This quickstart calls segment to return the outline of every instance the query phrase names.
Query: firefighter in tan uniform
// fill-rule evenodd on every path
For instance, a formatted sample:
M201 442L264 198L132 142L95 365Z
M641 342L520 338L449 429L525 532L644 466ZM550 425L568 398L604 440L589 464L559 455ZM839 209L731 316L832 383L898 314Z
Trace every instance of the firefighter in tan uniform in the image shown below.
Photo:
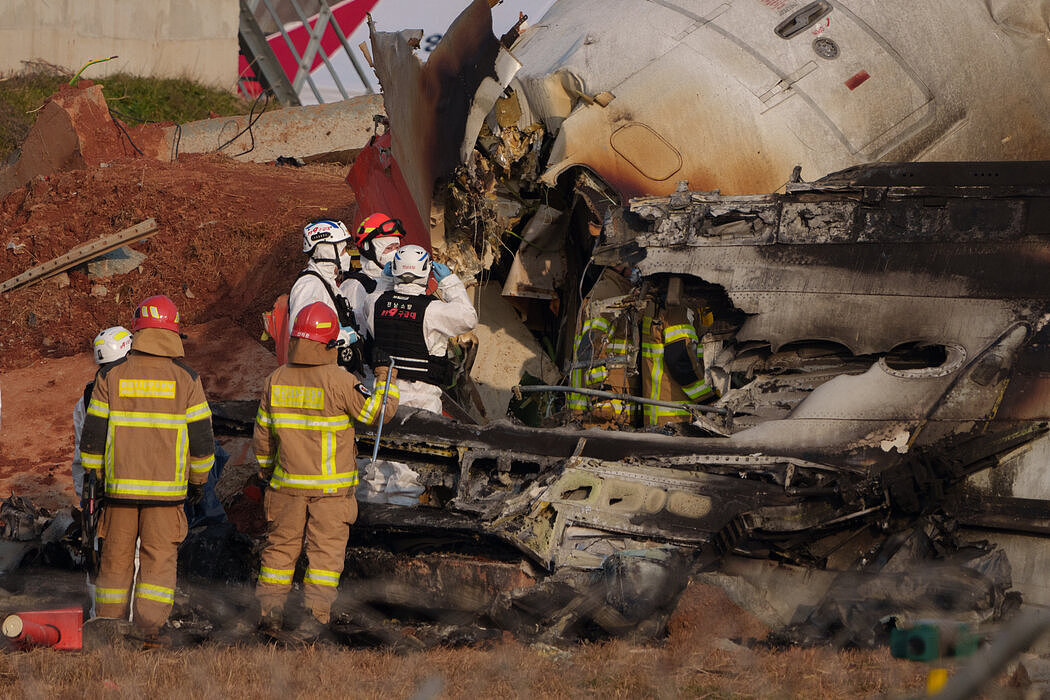
M261 470L260 479L269 481L265 493L264 508L268 524L267 546L263 552L256 594L260 604L263 630L277 633L283 624L283 610L305 535L308 565L304 577L305 606L310 612L297 632L300 639L315 640L328 623L344 563L350 525L357 519L356 487L358 478L353 420L366 425L376 424L381 413L390 421L398 406L398 390L392 380L386 393L388 366L376 367L375 391L371 393L360 381L337 365L339 324L335 312L321 301L303 307L296 318L292 329L288 363L269 375L257 416L254 434L254 448Z
M696 328L698 323L703 321L693 309L677 306L657 310L651 302L642 320L641 330L643 395L647 398L670 402L699 404L715 398L715 393L706 382L702 348ZM643 422L646 427L662 426L668 423L692 421L690 410L643 404Z
M134 583L134 625L147 644L162 643L161 629L169 617L174 601L178 547L188 532L183 502L199 502L215 456L211 414L199 376L179 359L184 355L177 308L168 296L149 297L138 306L132 326L132 348L126 357L99 369L79 442L86 480L103 483L104 503L99 529L102 548L100 569L96 581L95 603L98 617L127 618ZM136 540L140 540L140 567L137 580L133 580Z
M630 334L631 314L626 313L599 315L586 319L574 342L574 362L570 376L570 385L629 395L634 394L628 365L630 360ZM582 418L584 425L588 427L598 425L621 428L631 427L635 424L637 412L636 404L619 399L597 398L570 392L566 403L572 412Z

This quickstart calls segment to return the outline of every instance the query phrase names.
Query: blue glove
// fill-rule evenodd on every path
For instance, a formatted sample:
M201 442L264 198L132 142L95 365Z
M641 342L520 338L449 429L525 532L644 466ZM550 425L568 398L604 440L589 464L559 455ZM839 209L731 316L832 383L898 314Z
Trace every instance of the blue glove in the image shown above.
M359 336L356 330L351 326L341 326L341 331L347 334L349 344L352 344L358 342Z
M382 273L384 276L391 277L393 276L392 269L392 261L386 263L383 269Z
M432 264L432 270L436 281L440 283L445 278L451 274L450 268L446 265L435 261Z

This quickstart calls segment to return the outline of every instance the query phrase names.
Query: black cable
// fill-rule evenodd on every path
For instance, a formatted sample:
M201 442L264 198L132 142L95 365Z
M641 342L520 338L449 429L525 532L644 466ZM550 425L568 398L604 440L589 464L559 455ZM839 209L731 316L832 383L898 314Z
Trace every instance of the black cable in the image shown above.
M126 114L110 107L109 109L111 116L115 115L124 120L133 120L143 124L158 124L163 122L156 120L150 120ZM179 145L181 141L181 124L176 123L174 127L175 128L172 146L170 153L170 162L174 162L177 158Z
M173 138L171 153L170 158L170 162L174 162L177 158L179 146L181 142L181 124L175 124L175 130Z
M270 95L264 92L255 98L249 112L247 126L236 134L231 138L216 148L215 152L219 152L226 147L235 141L247 131L251 138L251 147L245 151L234 156L235 157L246 154L254 149L255 143L252 128L255 123L265 112L270 100ZM262 109L257 116L253 113L261 97L265 97L265 101Z
M143 151L137 146L131 138L127 130L119 118L114 120L114 122L123 133L136 152L140 155L144 155ZM114 110L110 109L111 119L114 115Z

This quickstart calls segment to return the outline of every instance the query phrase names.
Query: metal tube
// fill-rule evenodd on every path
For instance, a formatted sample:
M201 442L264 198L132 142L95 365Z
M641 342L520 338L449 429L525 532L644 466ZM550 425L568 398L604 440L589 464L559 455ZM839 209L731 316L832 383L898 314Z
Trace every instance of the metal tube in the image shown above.
M310 38L307 48L299 59L300 67L309 77L310 69L308 61L312 62L314 54L318 53L328 70L343 100L349 97L329 59L320 44L327 25L337 23L335 18L326 2L322 2L314 27L310 27L308 19L296 0L289 1L303 25L308 31Z
M278 13L274 8L270 0L263 0L264 4L277 24L278 29L291 52L293 56L297 58L297 64L301 58L298 51L290 37L286 31ZM309 71L305 71L305 79L312 91L318 103L324 103L319 91L310 76ZM297 92L299 87L294 84L298 82L298 74L293 82L293 87Z
M333 15L333 20L331 23L344 49L367 92L372 95L375 92L364 70L355 56L347 38Z
M390 358L390 363L388 370L381 409L379 418L372 457L372 464L374 464L377 458L385 412L386 403L389 392L391 382L391 378L395 368L395 362L393 358Z
M522 393L540 393L544 392L575 393L601 398L620 400L649 405L723 415L729 415L729 409L722 407L685 403L670 402L644 398L630 395L585 388L549 385L516 385L513 390Z

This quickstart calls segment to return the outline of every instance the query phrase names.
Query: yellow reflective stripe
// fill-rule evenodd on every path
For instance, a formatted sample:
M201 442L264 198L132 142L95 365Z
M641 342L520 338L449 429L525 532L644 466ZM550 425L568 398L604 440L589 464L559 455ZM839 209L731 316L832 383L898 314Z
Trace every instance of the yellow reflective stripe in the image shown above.
M683 340L691 340L698 343L698 338L695 329L690 325L676 325L665 328L663 336L665 343L677 342Z
M187 420L185 415L157 412L123 411L110 411L110 420L115 421L120 425L127 427L150 427L176 429L185 427Z
M214 466L214 455L209 455L208 457L200 458L195 458L191 457L190 466L191 471L195 473L207 472Z
M650 373L650 385L649 398L659 400L662 388L663 368L663 345L660 343L642 342L642 355L651 360ZM647 422L651 425L658 425L658 417L666 414L660 413L655 406L643 405L643 414Z
M108 588L96 587L95 592L95 600L96 604L121 604L127 601L128 597L128 590L121 588Z
M352 486L358 483L359 478L356 470L350 472L329 474L313 475L291 474L278 464L274 470L270 483L273 488L277 489L282 487L312 489L325 489L331 491L339 488Z
M621 414L625 413L632 414L636 411L636 405L630 402L626 402L618 399L613 399L609 400L603 400L595 403L594 406L595 410L605 408L611 409L617 414Z
M139 582L135 588L135 597L154 601L167 604L174 604L174 589L156 585Z
M681 388L694 401L701 399L713 393L710 387L708 387L703 379L699 379L699 380Z
M206 401L190 407L186 410L185 416L186 422L191 422L210 418L212 414L209 406Z
M642 353L643 357L662 357L663 353L663 344L657 343L642 343Z
M657 407L649 407L653 409L652 413L658 416L672 416L691 415L689 411L684 409L674 409L662 407Z
M259 465L264 468L269 468L273 464L274 460L273 456L265 455L260 455L256 452L256 459Z
M604 381L608 377L609 373L608 368L603 365L598 365L600 366L593 367L587 370L586 375L587 382L592 384L592 383Z
M596 317L585 321L582 332L585 333L591 330L595 330L606 333L611 332L613 325L610 320L603 317Z
M167 486L167 495L186 495L186 464L188 460L188 437L185 415L149 412L112 411L107 426L106 452L104 458L106 481L116 486L121 481L125 483L141 483L131 480L117 480L114 469L114 434L117 427L176 429L176 452L174 456L174 480L168 481L140 482L144 484L159 484ZM163 491L151 488L144 491L140 489L128 490L121 490L118 492L127 495L147 495ZM171 485L181 485L181 492L171 491Z
M104 419L108 417L110 412L108 403L92 398L87 408L86 415L93 415Z
M323 431L328 430L344 430L350 426L350 418L344 415L335 417L315 416L293 413L276 413L270 415L270 425L276 429L298 429Z
M333 587L337 587L340 579L340 572L308 568L305 573L304 578L304 583L309 583Z
M105 488L105 493L115 495L166 496L185 496L187 492L187 482L137 482L130 480L107 478Z
M261 566L258 581L261 583L267 583L277 585L291 585L294 572L294 570L284 570Z
M269 413L263 410L261 405L257 412L256 421L261 425L267 427L271 427L273 423L272 419Z
M611 354L622 355L627 353L627 341L622 339L613 340L608 343L607 348Z
M380 383L380 387L367 399L361 409L355 417L356 420L364 424L370 424L375 420L379 413L386 396L386 388L385 383ZM395 383L391 383L389 387L389 395L394 398L399 398L399 391Z
M88 469L101 469L103 465L103 455L99 454L81 452L81 461L83 466Z

